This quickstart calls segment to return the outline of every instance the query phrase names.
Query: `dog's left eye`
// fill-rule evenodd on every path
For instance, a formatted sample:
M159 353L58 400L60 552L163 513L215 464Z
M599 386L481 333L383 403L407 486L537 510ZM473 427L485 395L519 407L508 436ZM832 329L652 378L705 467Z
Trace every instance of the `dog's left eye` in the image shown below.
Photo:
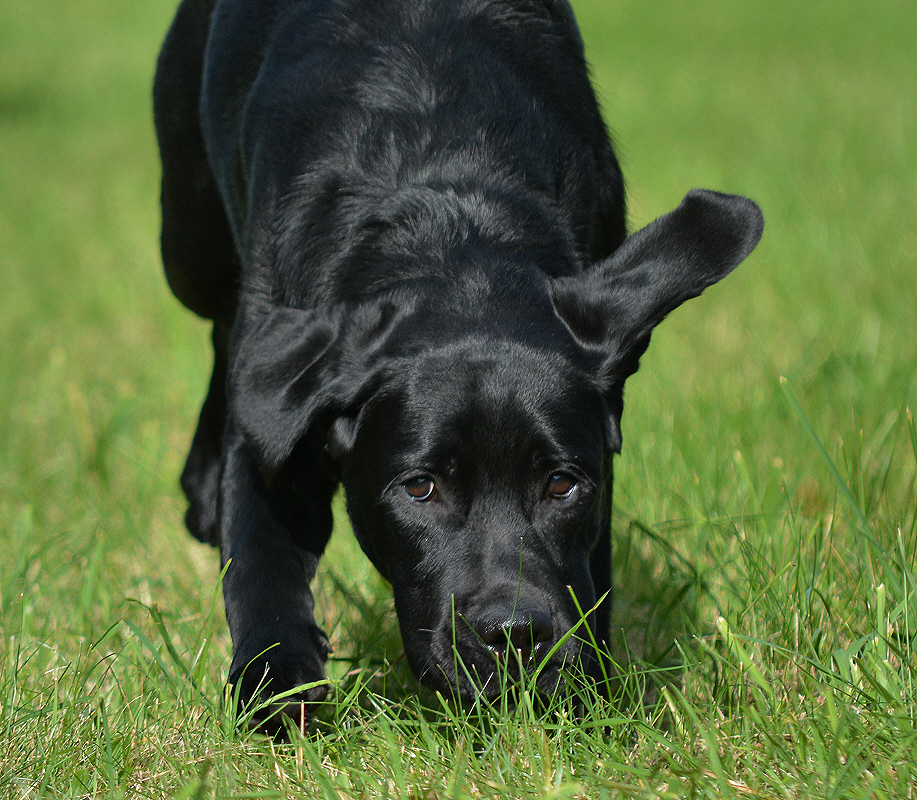
M577 482L575 478L569 474L558 472L551 476L545 490L545 498L551 500L564 500L570 498L577 488Z
M408 495L414 500L420 502L426 502L435 499L437 495L434 481L428 476L419 476L410 479L404 482L403 486Z

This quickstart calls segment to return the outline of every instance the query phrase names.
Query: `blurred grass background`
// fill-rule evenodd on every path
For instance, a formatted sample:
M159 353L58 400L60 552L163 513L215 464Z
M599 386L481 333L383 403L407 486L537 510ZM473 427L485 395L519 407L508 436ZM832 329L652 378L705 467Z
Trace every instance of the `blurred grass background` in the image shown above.
M773 685L790 684L808 657L844 679L841 653L886 624L879 586L888 583L906 633L893 660L913 691L913 596L907 586L915 558L915 440L905 409L917 407L917 54L917 16L912 2L799 3L782 0L743 4L578 0L575 4L598 88L628 181L632 230L673 208L693 185L746 194L760 202L768 222L762 244L737 272L665 321L627 390L623 455L617 463L615 532L617 612L622 657L668 664L694 641L733 641L715 627L719 614L754 644L752 657ZM0 790L17 797L182 793L206 788L197 772L208 757L223 765L207 791L290 793L275 765L258 754L250 765L191 684L217 705L230 649L220 611L206 624L217 577L216 554L186 536L177 481L210 369L207 326L180 307L167 290L158 257L158 169L148 97L157 50L175 8L171 1L0 3L0 726ZM825 724L825 747L800 719L820 719L834 696L817 682L800 691L807 709L770 708L773 732L794 730L801 750L766 755L786 779L784 796L824 795L914 796L913 762L864 743L875 731ZM341 658L331 673L399 657L386 589L361 558L342 521L320 609ZM772 796L739 735L708 761L678 736L684 759L700 758L692 777L695 796ZM702 651L678 683L708 745L721 726L722 704L706 702L749 669ZM677 796L687 784L650 727L601 758L627 764L629 746L664 777L629 788L627 796ZM914 697L876 719L902 743L914 745ZM192 682L157 665L168 644L197 656ZM405 791L439 797L437 766L401 774ZM363 790L377 794L400 774L389 751ZM507 796L573 796L576 786L562 782L507 792ZM578 777L584 795L606 790L598 759ZM454 784L455 796L484 791L479 775ZM840 472L835 478L805 427L804 417ZM449 758L474 776L475 759L454 749ZM853 763L853 784L828 780ZM780 386L785 375L802 415ZM169 623L156 626L153 603ZM514 779L533 780L527 766Z

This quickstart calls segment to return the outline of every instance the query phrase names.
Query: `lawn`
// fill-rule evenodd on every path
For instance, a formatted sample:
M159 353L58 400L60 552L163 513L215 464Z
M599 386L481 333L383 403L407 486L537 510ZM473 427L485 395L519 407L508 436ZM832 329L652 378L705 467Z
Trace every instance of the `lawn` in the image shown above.
M149 101L153 63L174 7L166 0L0 3L0 796L16 798L107 797L914 798L917 792L917 433L910 409L917 410L917 18L912 3L766 0L743 4L577 0L587 51L628 180L632 229L671 209L693 185L749 194L761 204L768 224L760 247L734 274L664 322L629 387L615 497L615 643L619 696L614 704L590 703L582 720L563 707L542 714L524 693L517 708L462 711L417 688L403 662L389 589L359 554L342 513L320 581L320 616L335 645L332 698L309 737L279 746L237 729L221 698L231 649L219 597L217 554L187 536L177 479L207 382L208 330L169 295L158 258L158 172Z

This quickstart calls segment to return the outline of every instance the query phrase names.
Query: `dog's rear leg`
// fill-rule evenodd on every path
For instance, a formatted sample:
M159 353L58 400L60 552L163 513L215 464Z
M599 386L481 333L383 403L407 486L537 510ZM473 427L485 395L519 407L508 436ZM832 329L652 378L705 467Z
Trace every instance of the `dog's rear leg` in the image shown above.
M208 393L201 410L197 427L181 478L181 485L189 503L185 518L188 529L200 541L213 545L219 545L219 532L217 528L217 501L221 468L222 442L226 422L227 408L226 388L228 364L227 351L227 333L222 323L215 323L213 329L214 365Z
M167 278L173 292L190 310L213 321L214 368L210 385L181 481L190 505L185 519L189 529L199 540L217 545L216 510L223 434L226 418L227 339L237 300L239 264L228 222L209 166L199 120L200 95L204 55L215 0L183 0L168 34L159 57L154 85L154 115L163 168L161 190L162 214L161 250Z
M327 690L324 683L324 663L331 648L326 637L316 624L310 584L332 528L331 498L336 485L319 451L316 458L302 458L296 467L296 479L278 475L267 485L245 439L229 424L225 442L226 454L221 482L220 503L221 554L224 565L229 562L223 582L225 604L233 645L229 682L237 692L240 711L252 702L265 703L273 696L308 683L314 685L276 703L271 703L255 714L254 726L272 735L283 731L282 714L298 725L309 719L314 705L325 697Z

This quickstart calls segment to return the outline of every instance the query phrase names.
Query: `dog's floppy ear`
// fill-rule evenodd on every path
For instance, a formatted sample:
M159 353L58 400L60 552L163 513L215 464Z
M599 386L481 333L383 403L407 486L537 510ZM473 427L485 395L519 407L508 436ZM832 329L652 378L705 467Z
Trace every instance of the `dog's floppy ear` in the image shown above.
M622 380L635 371L653 328L670 312L687 300L701 294L704 289L723 278L753 250L763 233L763 217L757 205L747 198L704 190L691 190L677 208L631 236L612 255L581 274L556 280L551 288L555 311L581 345L603 356L605 379Z
M324 419L330 424L336 416L348 413L372 387L389 334L406 309L394 302L379 302L356 306L342 305L327 309L302 310L286 307L273 308L242 340L236 350L229 386L233 417L255 449L262 468L268 476L274 474L314 423Z

